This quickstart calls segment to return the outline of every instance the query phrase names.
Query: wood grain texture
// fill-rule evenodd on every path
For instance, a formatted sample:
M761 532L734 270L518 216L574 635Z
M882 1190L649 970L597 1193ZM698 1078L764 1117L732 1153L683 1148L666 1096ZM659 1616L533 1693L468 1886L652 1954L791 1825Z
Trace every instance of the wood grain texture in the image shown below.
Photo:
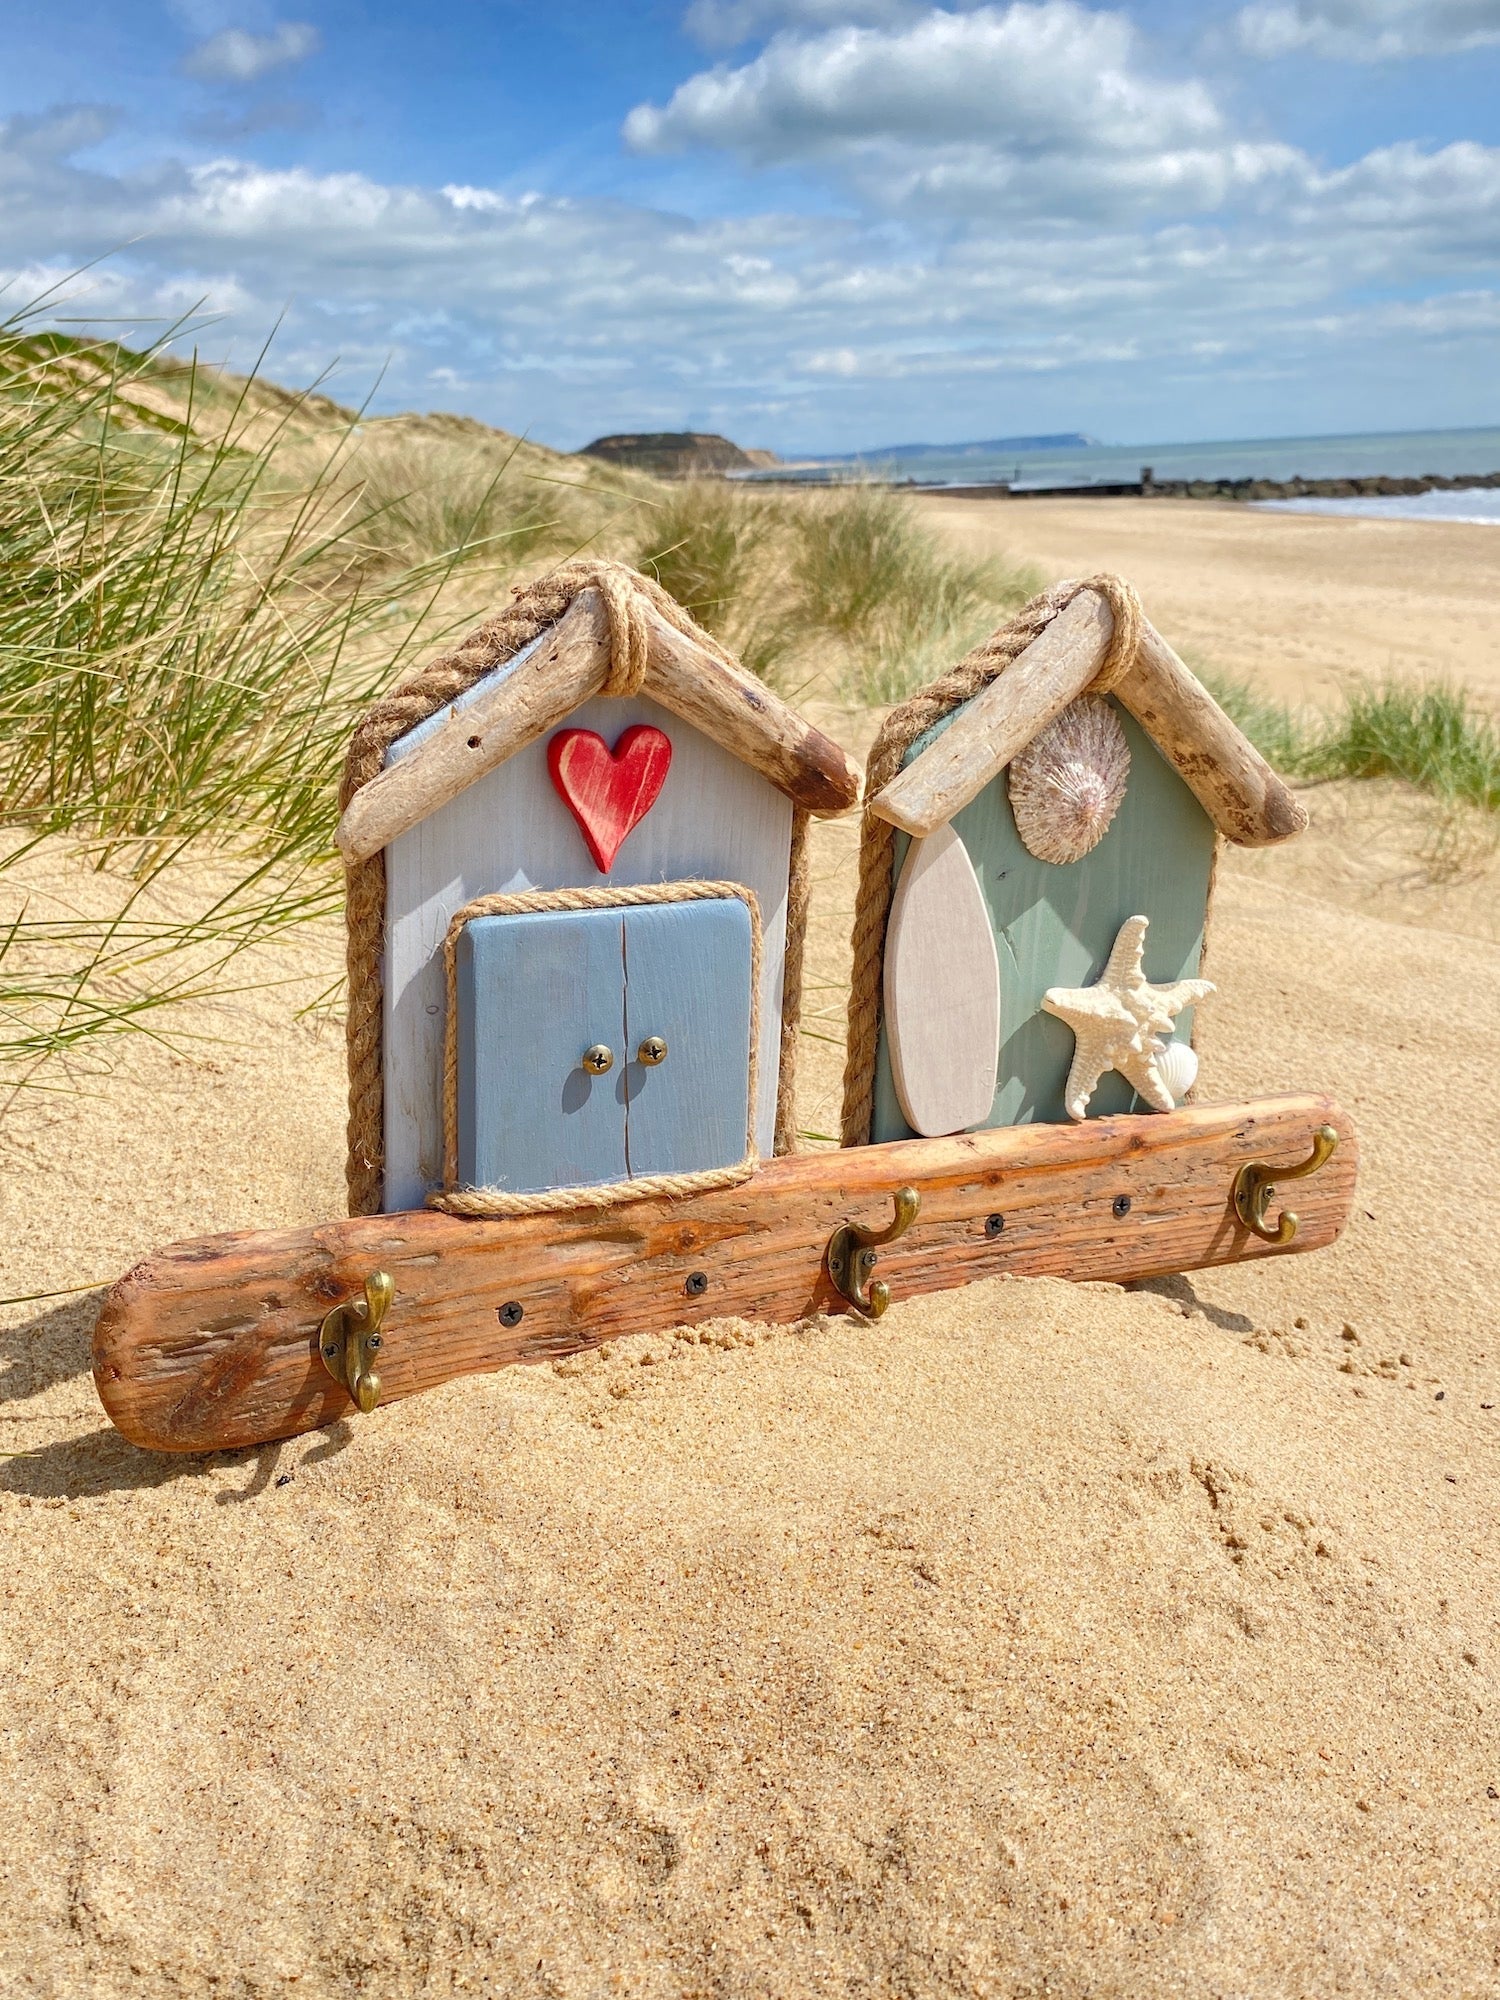
M406 754L364 785L348 803L335 837L346 861L353 863L380 851L570 715L602 687L608 669L608 643L604 607L596 589L582 591L555 626L405 738ZM858 797L862 773L844 751L753 676L710 655L650 610L650 656L643 693L708 736L806 810L822 816L843 813Z
M871 802L870 810L905 832L921 838L945 824L986 786L1037 733L1083 691L1096 676L1113 632L1113 613L1097 591L1081 591L1000 676L964 705L953 725L920 756L908 761Z
M838 744L808 722L756 677L709 654L650 610L650 651L645 692L751 766L798 805L818 816L835 816L848 810L859 798L862 771Z
M342 815L335 838L346 863L353 864L380 851L571 714L603 685L609 667L604 606L597 590L582 591L558 623L404 738L406 751L355 793Z
M107 1294L94 1339L94 1377L107 1413L128 1439L152 1449L194 1452L251 1445L349 1417L350 1398L321 1368L314 1346L321 1315L360 1291L369 1272L385 1268L396 1283L380 1364L387 1404L460 1375L555 1358L610 1338L727 1314L783 1322L843 1308L821 1261L831 1230L849 1217L878 1225L889 1219L891 1191L908 1182L921 1190L922 1210L914 1228L881 1254L880 1271L896 1299L1005 1272L1119 1281L1319 1248L1335 1240L1348 1216L1358 1151L1348 1119L1326 1096L1306 1095L1228 1106L791 1156L770 1161L749 1182L680 1199L621 1204L602 1216L583 1212L476 1222L427 1211L338 1221L319 1228L218 1236L170 1247L143 1261ZM1238 1225L1229 1195L1234 1171L1250 1158L1295 1165L1325 1122L1340 1132L1340 1145L1324 1170L1286 1190L1302 1227L1286 1251L1265 1243ZM502 1325L499 1309L512 1300L524 1308L519 1325ZM684 1290L694 1272L708 1279L701 1296ZM990 1236L985 1218L999 1214L1004 1228Z
M961 710L962 726L952 728L920 759L909 760L871 803L871 810L905 832L922 837L963 809L1093 678L1112 629L1112 614L1096 592L1083 591L1005 671ZM1114 691L1195 794L1219 832L1239 846L1265 846L1288 839L1307 827L1305 808L1150 623L1145 620L1135 663Z
M612 747L596 732L575 728L560 730L549 738L547 752L549 773L555 789L572 812L599 871L607 874L625 840L655 804L670 767L672 747L667 733L647 725L635 725L623 731Z
M793 812L790 800L728 751L652 701L593 698L570 718L615 740L622 729L642 722L667 730L674 745L670 771L653 809L620 851L608 876L598 874L570 812L551 786L543 740L535 740L391 843L386 852L386 926L383 1049L385 1094L386 1208L395 1211L417 1208L443 1180L442 1064L446 1001L442 948L449 921L462 904L489 893L611 884L640 885L691 879L740 882L757 897L762 925L757 1072L757 1145L766 1157L773 1153L779 1064L788 878ZM400 762L419 730L392 746L392 761Z
M910 847L895 890L887 929L884 968L884 1001L894 1085L908 1124L922 1137L949 1134L987 1123L996 1087L1001 1024L1000 973L984 895L961 837L946 825Z
M463 925L455 946L457 1053L457 1185L519 1192L622 1180L628 1172L623 1080L626 1051L622 912L617 909L555 911L478 917ZM594 1076L580 1066L584 1051L597 1042L613 1049L615 1068Z
M1075 1045L1070 1029L1042 1010L1042 996L1050 986L1088 986L1098 979L1124 920L1139 911L1149 915L1146 975L1158 984L1197 976L1216 844L1215 830L1194 796L1128 712L1119 709L1133 765L1125 798L1104 837L1075 863L1049 864L1029 853L1016 827L1004 774L990 783L952 822L977 872L996 945L1001 981L1001 1038L997 1088L987 1125L1064 1122L1064 1088ZM889 1033L883 1024L877 1052L872 1137L879 1142L913 1135L893 1083ZM1093 1108L1100 1115L1141 1109L1124 1078L1111 1074L1100 1081ZM903 867L908 837L897 834L896 867ZM1180 1034L1191 1035L1191 1013L1183 1013Z
M1153 626L1145 620L1135 665L1115 692L1182 776L1220 832L1238 846L1264 846L1279 843L1306 829L1307 810L1237 728Z
M749 908L737 899L636 907L624 912L624 970L626 1136L629 1174L688 1173L737 1164L747 1153L753 942ZM661 1064L649 1067L636 1058L641 1043L653 1035L666 1041L668 1054Z

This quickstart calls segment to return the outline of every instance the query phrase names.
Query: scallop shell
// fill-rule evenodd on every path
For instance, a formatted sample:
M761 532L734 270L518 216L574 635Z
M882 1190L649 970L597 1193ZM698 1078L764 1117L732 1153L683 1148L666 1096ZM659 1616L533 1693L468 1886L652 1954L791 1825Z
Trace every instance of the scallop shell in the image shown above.
M1157 1058L1155 1064L1156 1071L1176 1104L1181 1104L1193 1087L1198 1075L1199 1061L1196 1053L1187 1042L1171 1041Z
M1041 861L1062 865L1081 859L1104 837L1124 796L1130 771L1130 751L1119 718L1104 697L1084 695L1070 704L1014 759L1009 768L1009 799L1020 837L1030 853Z

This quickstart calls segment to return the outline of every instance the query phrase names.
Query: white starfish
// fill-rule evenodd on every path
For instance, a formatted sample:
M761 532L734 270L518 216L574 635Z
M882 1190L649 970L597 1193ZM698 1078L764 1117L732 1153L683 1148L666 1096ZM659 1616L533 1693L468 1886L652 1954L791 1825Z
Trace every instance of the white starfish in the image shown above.
M1100 980L1090 988L1052 988L1043 995L1042 1008L1066 1023L1074 1031L1076 1047L1065 1090L1065 1107L1072 1120L1083 1120L1096 1085L1107 1071L1118 1070L1149 1105L1158 1110L1172 1111L1175 1102L1157 1067L1179 1012L1216 992L1213 983L1200 979L1181 980L1169 985L1151 985L1144 978L1142 955L1149 918L1139 915L1128 918L1120 929Z

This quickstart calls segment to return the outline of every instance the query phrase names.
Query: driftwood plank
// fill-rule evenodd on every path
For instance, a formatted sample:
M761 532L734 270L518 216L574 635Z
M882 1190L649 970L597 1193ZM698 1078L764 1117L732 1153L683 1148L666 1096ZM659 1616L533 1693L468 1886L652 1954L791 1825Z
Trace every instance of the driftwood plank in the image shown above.
M1233 723L1155 628L1146 620L1134 666L1115 692L1183 777L1221 833L1234 844L1248 847L1278 844L1306 829L1308 811Z
M354 864L378 852L556 725L602 687L609 667L606 615L597 590L583 590L557 624L488 679L476 697L453 707L405 758L392 762L352 797L337 828L336 841L347 863ZM649 609L650 652L644 692L709 736L809 811L823 816L844 813L858 797L862 773L842 749L755 677L708 652Z
M1341 1141L1328 1166L1286 1191L1302 1222L1290 1252L1322 1248L1339 1235L1351 1203L1358 1153L1349 1121L1327 1097L1309 1095L1086 1122L1078 1127L1025 1127L795 1156L770 1162L746 1183L681 1199L636 1201L610 1209L478 1222L425 1211L349 1219L310 1229L222 1235L170 1247L142 1262L107 1295L94 1340L95 1379L108 1415L130 1440L152 1449L193 1452L244 1446L305 1431L351 1414L350 1398L321 1368L315 1345L321 1315L360 1292L367 1274L383 1268L395 1279L380 1365L386 1403L465 1374L564 1355L610 1338L725 1315L786 1321L845 1308L822 1264L828 1236L845 1218L880 1225L890 1218L892 1190L907 1182L921 1190L921 1212L910 1232L881 1252L880 1271L895 1300L1005 1272L1120 1281L1283 1253L1240 1227L1229 1199L1234 1170L1250 1158L1291 1166L1307 1156L1317 1127L1332 1123Z
M819 816L836 816L846 811L858 800L863 772L840 746L803 718L753 674L711 654L669 624L652 608L647 613L651 644L644 692L738 757L807 811Z
M1001 675L967 703L947 730L909 763L870 801L870 811L916 837L928 836L974 798L1042 729L1087 688L1098 672L1113 632L1113 614L1107 602L1094 590L1082 590Z
M1094 678L1112 632L1112 613L1096 592L1083 590L1003 674L958 711L957 718L871 800L869 810L915 837L925 836L960 812ZM1114 690L1194 793L1225 838L1241 846L1274 845L1306 829L1307 811L1149 621L1144 621L1135 663Z
M454 706L425 733L419 748L382 770L355 793L339 822L335 840L349 865L369 858L549 730L603 686L609 663L604 606L597 590L582 591L558 623L490 677L471 701Z

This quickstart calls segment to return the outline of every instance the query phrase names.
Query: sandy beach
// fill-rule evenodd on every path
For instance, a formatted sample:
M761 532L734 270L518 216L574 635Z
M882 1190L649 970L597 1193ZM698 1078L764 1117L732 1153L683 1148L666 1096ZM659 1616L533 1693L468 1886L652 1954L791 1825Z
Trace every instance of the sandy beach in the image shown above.
M1500 1988L1500 1333L1500 1145L1492 1121L1500 983L1499 874L1477 839L1434 866L1431 803L1389 783L1316 789L1302 846L1222 863L1200 1098L1330 1089L1359 1123L1365 1164L1353 1224L1335 1250L1133 1288L1005 1279L894 1306L880 1324L710 1325L454 1385L288 1444L196 1461L142 1455L106 1426L87 1369L97 1291L0 1310L0 1655L0 1986L27 2000L443 1994L739 2000L956 1996L1487 1996ZM105 1283L161 1242L214 1230L307 1223L342 1213L343 1050L339 1022L313 1004L340 968L333 926L245 969L284 984L180 1010L167 1042L135 1037L7 1106L0 1138L0 1294ZM1294 699L1322 699L1349 672L1443 674L1500 695L1500 535L1483 528L1303 518L1181 502L924 502L955 533L1057 573L1120 569L1186 656ZM808 1129L834 1130L855 831L819 828L800 1112ZM36 914L103 909L116 888L43 851L20 871ZM859 749L872 718L827 717Z
M1327 703L1350 677L1457 680L1500 700L1500 530L1492 526L1333 517L1269 512L1231 502L1119 499L1007 501L922 499L923 513L966 545L1030 559L1048 576L1114 569L1135 583L1154 620L1193 667L1251 681L1266 693L1295 702Z

